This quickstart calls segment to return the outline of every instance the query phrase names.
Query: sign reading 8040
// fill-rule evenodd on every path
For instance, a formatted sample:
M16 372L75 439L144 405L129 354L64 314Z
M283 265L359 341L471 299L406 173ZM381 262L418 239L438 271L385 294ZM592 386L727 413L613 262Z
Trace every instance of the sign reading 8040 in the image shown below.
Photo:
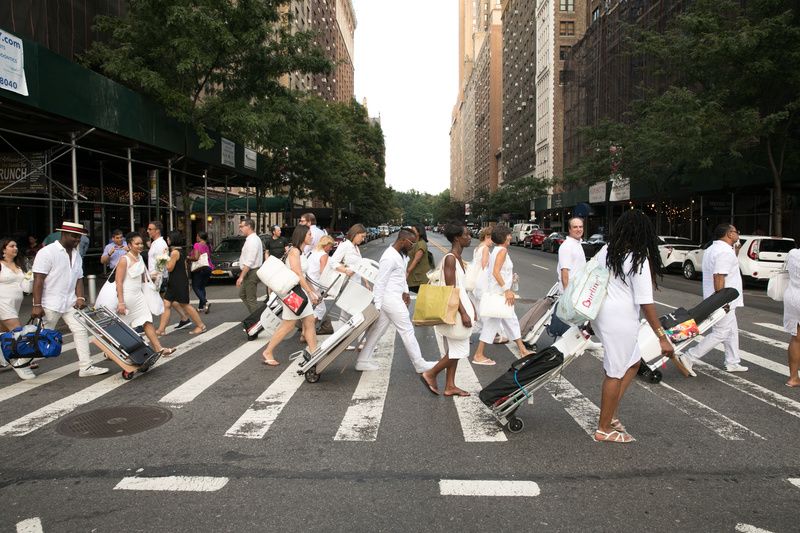
M24 65L24 50L23 41L19 38L9 33L0 30L0 89L8 90L22 95L27 96L28 92L25 76Z

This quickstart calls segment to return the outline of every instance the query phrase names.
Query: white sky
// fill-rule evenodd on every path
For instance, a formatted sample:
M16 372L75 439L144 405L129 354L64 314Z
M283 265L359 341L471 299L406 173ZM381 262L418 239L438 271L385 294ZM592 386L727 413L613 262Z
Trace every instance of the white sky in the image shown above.
M454 0L413 1L405 0L352 0L358 24L355 34L355 94L360 103L366 96L370 116L380 116L386 143L386 184L399 191L416 190L436 194L449 187L450 163L449 131L452 109L458 92L458 2Z

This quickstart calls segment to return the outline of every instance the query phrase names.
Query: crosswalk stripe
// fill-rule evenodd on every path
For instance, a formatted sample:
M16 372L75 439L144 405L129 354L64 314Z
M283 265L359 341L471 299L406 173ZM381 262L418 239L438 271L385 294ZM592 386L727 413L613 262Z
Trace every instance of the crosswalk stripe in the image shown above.
M224 477L192 476L168 476L164 477L124 477L114 488L114 490L152 491L211 492L217 491L223 488L228 482L230 478Z
M771 360L751 353L743 350L739 349L738 354L741 359L757 365L788 377L790 373L788 366ZM725 351L716 347L715 351L722 353Z
M800 418L800 402L791 399L776 393L766 388L727 372L714 366L697 360L694 364L694 368L698 369L702 369L702 373L756 399L781 410L790 415Z
M760 528L749 524L741 523L737 523L734 530L738 533L772 533L771 531Z
M589 436L593 439L596 430L600 412L599 408L589 400L583 396L581 392L566 379L562 377L551 381L544 386L544 387L552 397L563 404L564 408L567 412Z
M779 348L783 350L788 350L788 343L786 342L775 339L740 329L740 334L751 339L758 341L773 347Z
M22 436L30 433L69 413L78 407L94 400L127 383L119 374L115 374L82 390L43 407L31 413L0 427L0 436ZM237 322L226 322L178 346L178 351L168 358L162 358L152 367L155 368L178 358L183 354L222 334L237 325Z
M540 489L538 484L532 481L490 480L463 480L443 479L439 482L441 496L466 496L489 497L535 497L540 495Z
M36 378L29 380L21 380L13 384L0 389L0 402L2 402L19 395L56 380L79 370L79 362L73 362L59 367L47 372L37 375ZM102 354L97 354L91 357L93 365L102 362L106 357Z
M381 370L362 372L357 387L334 439L338 441L376 441L389 384L395 341L395 328L390 326L378 342L374 352L374 361L381 366Z
M282 410L305 380L296 372L299 368L299 359L290 364L278 378L258 397L238 420L226 431L225 436L230 437L237 437L253 439L259 439L264 437Z
M762 436L697 400L663 382L653 385L637 380L638 384L673 407L687 415L726 440L744 440L748 435L765 440ZM602 353L591 351L595 358L602 361L603 357Z
M800 478L789 478L786 480L796 487L800 489Z
M768 323L757 322L753 324L759 326L769 329L782 332L783 333L785 333L784 329L782 325L780 325L769 323Z
M465 442L504 442L508 440L504 432L486 406L479 400L478 393L483 389L468 359L462 359L457 366L455 381L463 389L471 393L469 397L453 397L460 423Z
M765 440L764 437L704 404L663 382L653 385L647 384L641 381L637 381L638 384L673 407L687 415L693 420L698 422L724 439L735 441L745 440L746 437L753 437Z
M160 399L159 402L167 404L175 408L179 408L190 402L247 359L264 344L264 341L254 340L246 343L235 350L200 373L196 375Z
M42 533L43 529L41 521L39 517L32 518L21 521L16 524L16 529L17 533Z

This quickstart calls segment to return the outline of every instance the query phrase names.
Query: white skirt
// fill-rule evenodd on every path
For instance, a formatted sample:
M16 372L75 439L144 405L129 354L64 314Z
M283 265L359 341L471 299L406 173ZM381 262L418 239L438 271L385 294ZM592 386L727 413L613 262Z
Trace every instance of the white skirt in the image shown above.
M467 358L470 354L470 339L453 339L441 335L437 332L435 335L439 350L442 357L446 355L451 359L460 359Z

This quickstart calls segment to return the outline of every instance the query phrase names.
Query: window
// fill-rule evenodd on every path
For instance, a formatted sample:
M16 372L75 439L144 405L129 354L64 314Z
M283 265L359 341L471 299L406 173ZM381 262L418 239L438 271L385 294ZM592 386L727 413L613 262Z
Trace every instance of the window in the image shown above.
M564 60L566 60L569 53L571 47L569 46L561 46L559 52L559 59L563 61Z
M559 24L559 36L571 36L575 35L575 25L574 21L561 21Z
M574 12L574 0L560 0L560 11Z

